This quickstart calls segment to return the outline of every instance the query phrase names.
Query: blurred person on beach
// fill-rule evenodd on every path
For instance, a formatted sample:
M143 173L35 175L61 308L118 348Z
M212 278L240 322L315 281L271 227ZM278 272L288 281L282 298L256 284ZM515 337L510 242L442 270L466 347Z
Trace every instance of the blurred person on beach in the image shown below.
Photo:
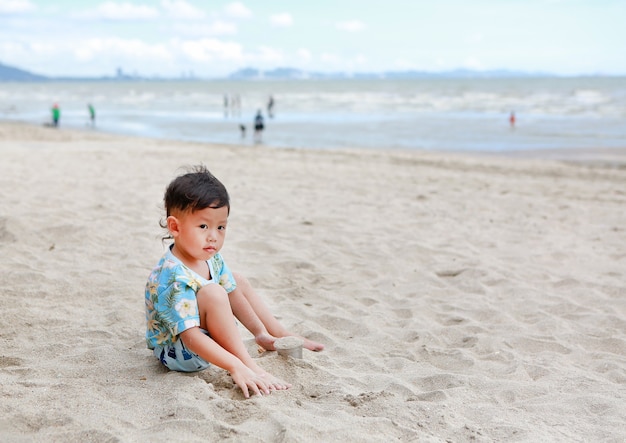
M241 115L241 98L240 94L236 93L232 98L231 103L232 103L231 108L231 112L233 116L237 116L240 117Z
M147 346L162 363L171 370L193 372L205 369L211 364L227 370L246 398L252 393L259 395L268 394L274 390L284 390L292 386L262 370L250 356L239 334L235 317L253 334L258 345L267 350L273 350L277 338L295 335L283 327L245 277L230 270L219 252L224 243L230 207L229 195L224 185L203 166L198 166L175 179L167 187L164 198L166 217L160 224L169 231L165 239L175 240L148 277L145 294L147 328L146 333ZM304 338L304 348L320 352L325 346Z
M259 109L255 117L254 122L254 139L255 143L261 143L262 141L262 133L264 129L264 121L262 113L263 112Z
M269 118L273 118L274 114L273 115L274 103L275 105L274 99L272 95L270 95L269 98L267 105L267 111Z
M510 128L513 129L515 128L516 119L515 112L513 111L511 111L509 118Z
M55 103L51 109L52 119L52 126L57 127L59 126L61 112L59 107L57 103Z
M88 106L88 108L90 119L91 126L94 127L95 125L95 110L94 106L90 103L86 106Z

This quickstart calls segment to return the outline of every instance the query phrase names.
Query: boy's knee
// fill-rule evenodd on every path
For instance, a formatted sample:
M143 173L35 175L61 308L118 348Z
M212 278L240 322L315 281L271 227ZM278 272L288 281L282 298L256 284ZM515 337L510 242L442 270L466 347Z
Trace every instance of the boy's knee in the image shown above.
M209 284L199 289L196 295L197 300L199 304L206 303L213 303L227 301L228 303L228 296L226 292L223 287L217 284Z

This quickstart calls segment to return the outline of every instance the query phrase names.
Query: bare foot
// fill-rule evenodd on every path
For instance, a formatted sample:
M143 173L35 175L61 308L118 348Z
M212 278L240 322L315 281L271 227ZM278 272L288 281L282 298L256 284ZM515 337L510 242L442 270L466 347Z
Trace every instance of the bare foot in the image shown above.
M263 333L255 336L255 340L258 345L265 350L272 351L276 350L274 344L277 338L269 334ZM313 341L304 337L295 334L287 333L281 337L294 336L299 338L303 340L303 348L316 352L322 351L325 347L325 345L321 343Z
M313 341L303 337L299 337L304 340L303 347L309 350L316 352L322 351L325 347L324 344Z
M256 336L255 335L255 340L258 345L262 348L266 350L271 350L269 351L275 350L274 343L276 340L276 338L269 334L263 333Z
M325 345L321 343L313 341L304 337L295 334L289 333L286 334L281 337L283 337L292 336L297 337L302 340L303 340L303 348L316 352L322 351L325 347ZM272 345L273 347L273 343L272 341ZM274 341L276 340L275 338Z

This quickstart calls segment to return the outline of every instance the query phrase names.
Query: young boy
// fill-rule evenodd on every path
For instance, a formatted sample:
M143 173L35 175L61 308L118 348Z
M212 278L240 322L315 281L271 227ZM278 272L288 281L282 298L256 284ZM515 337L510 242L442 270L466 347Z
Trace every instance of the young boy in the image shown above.
M251 391L258 395L276 390L288 389L291 385L280 380L261 369L249 355L239 335L235 316L253 333L258 344L267 349L272 349L276 337L292 335L272 315L266 305L243 276L233 275L219 253L224 243L230 206L228 193L222 183L203 167L196 167L194 171L180 176L171 182L166 191L164 199L167 217L163 225L174 242L149 276L146 288L147 345L165 366L173 370L188 372L203 370L212 363L228 371L247 399ZM322 350L324 345L305 339L305 347L317 351Z

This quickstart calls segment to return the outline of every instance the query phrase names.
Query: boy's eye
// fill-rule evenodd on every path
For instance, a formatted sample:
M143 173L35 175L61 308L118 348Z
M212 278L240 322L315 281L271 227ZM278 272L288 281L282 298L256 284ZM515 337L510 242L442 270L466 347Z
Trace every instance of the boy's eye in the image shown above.
M202 229L206 229L209 227L205 224L201 224L199 227Z
M222 225L220 226L218 226L218 230L225 230L226 228L226 226Z

